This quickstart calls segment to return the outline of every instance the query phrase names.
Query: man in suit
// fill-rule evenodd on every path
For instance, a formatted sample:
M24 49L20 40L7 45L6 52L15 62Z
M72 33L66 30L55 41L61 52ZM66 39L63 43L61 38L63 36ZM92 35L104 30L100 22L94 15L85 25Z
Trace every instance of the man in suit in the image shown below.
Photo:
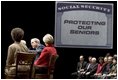
M117 79L117 58L113 58L112 63L113 64L111 69L108 75L107 76L108 80L109 78L112 79Z
M82 72L85 70L87 63L88 62L84 61L84 56L82 54L79 58L79 62L77 64L77 72L72 73L71 75L75 78L82 78L81 73Z
M85 69L84 67L84 71L78 72L78 78L85 78L85 74L88 69L89 69L92 62L92 56L89 56L88 59L89 62L87 63Z
M77 70L78 78L82 78L81 73L81 72L85 71L85 70L87 63L88 62L84 61L84 56L82 54L79 58L80 61L77 63Z
M108 62L104 68L103 67L102 74L103 74L101 78L103 79L108 77L107 76L110 72L112 68L113 64L112 65L113 57L111 56L108 57Z
M89 77L90 79L92 75L94 75L97 69L98 63L96 63L96 58L94 57L93 56L92 61L90 67L85 71L85 75L88 80Z
M86 67L87 63L88 62L84 61L84 56L82 54L79 58L80 60L81 61L77 63L77 71L84 71L85 67Z
M31 46L32 46L29 51L30 52L35 52L36 53L36 57L35 60L37 60L40 55L42 50L43 50L45 46L39 42L41 41L37 38L32 38L31 41Z

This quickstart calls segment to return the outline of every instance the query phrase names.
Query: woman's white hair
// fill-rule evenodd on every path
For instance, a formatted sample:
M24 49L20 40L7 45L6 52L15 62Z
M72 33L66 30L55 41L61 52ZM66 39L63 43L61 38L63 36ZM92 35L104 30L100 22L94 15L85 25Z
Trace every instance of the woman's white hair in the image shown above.
M48 44L52 44L53 42L53 36L49 34L46 34L43 38L43 42Z
M21 44L22 43L26 45L26 41L25 40L21 40Z

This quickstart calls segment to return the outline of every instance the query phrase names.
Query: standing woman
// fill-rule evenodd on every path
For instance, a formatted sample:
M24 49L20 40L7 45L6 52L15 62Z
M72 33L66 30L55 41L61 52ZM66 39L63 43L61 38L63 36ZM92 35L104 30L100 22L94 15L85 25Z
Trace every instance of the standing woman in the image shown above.
M46 34L43 38L43 42L45 43L46 47L42 50L41 54L38 58L34 63L35 66L40 66L38 65L48 67L50 59L51 54L52 55L57 56L57 52L53 44L53 40L54 42L53 37L53 36L49 34ZM36 73L46 74L48 70L47 68L36 68L35 72L36 70Z
M6 63L5 73L9 74L7 75L15 74L15 72L16 68L11 66L15 65L16 61L16 53L19 52L27 52L28 50L27 46L24 44L22 44L21 40L22 40L24 35L24 31L20 28L14 28L13 30L12 28L11 34L12 40L15 42L13 43L8 47L8 51ZM9 66L10 66L10 67L9 68Z

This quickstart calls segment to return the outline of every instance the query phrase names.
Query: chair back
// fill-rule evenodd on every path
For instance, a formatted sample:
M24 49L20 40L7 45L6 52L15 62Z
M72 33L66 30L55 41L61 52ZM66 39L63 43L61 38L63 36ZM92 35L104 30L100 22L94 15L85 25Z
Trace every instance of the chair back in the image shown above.
M53 79L54 68L55 69L55 63L57 59L59 57L58 55L50 55L49 66L48 67L46 67L48 69L48 73L47 74L39 74L39 73L36 73L34 74L34 78L36 78L36 79ZM37 67L42 68L43 66L38 65ZM39 66L40 66L40 67ZM44 67L45 67L45 66Z
M34 53L20 52L21 53L17 53L16 66L16 77L18 77L18 74L24 74L28 75L28 79L29 77L30 79L32 74L30 73L32 73L33 65L36 54Z
M55 66L55 63L57 59L59 56L58 55L54 56L56 55L51 55L50 58L49 65L49 69L48 74L53 74Z

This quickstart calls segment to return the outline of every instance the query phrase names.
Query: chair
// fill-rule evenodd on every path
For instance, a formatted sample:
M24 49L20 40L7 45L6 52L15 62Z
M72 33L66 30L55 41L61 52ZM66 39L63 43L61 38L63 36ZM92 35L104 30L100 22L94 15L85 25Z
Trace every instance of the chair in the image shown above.
M23 78L31 78L33 66L34 60L36 55L34 54L36 53L32 53L22 52L21 53L17 53L16 64L16 65L10 67L15 67L16 70L14 71L16 71L14 75L7 75L7 77L10 76L15 76L16 79Z
M49 66L47 67L48 71L47 74L40 74L35 72L34 74L34 78L39 79L53 79L53 75L55 67L55 63L57 59L59 56L57 55L58 56L52 55L51 54L49 62ZM46 66L42 66L38 65L39 66L35 66L35 69L37 67L42 68L40 67L44 67Z

